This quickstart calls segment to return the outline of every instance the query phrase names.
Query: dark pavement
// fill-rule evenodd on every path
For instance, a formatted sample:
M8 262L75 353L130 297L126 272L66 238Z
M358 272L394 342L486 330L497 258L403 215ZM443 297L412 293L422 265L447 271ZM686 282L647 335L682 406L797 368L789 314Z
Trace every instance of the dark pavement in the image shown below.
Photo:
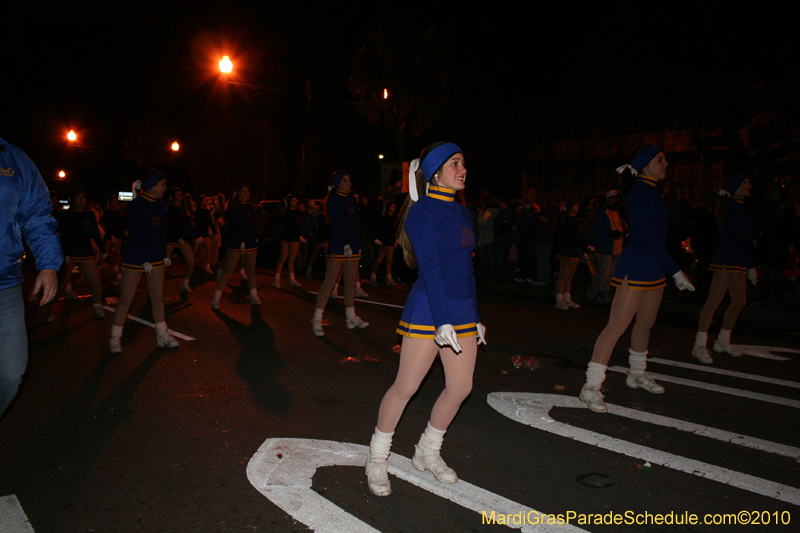
M217 313L210 310L213 280L198 277L189 296L178 294L179 277L168 279L165 289L169 328L194 338L173 350L156 348L153 328L127 321L121 355L111 356L106 349L111 319L93 321L89 299L58 303L55 323L44 324L45 310L28 308L31 359L24 387L0 425L0 496L15 495L36 532L189 531L306 531L308 527L265 497L248 481L247 464L266 439L309 439L368 445L381 397L393 380L400 356L391 349L400 339L394 332L401 309L357 302L357 313L371 324L366 330L346 330L341 299L328 304L326 338L314 338L309 324L320 279L304 280L301 290L271 288L271 271L259 270L261 308L250 306L246 289L234 274ZM488 330L489 346L479 355L473 391L446 436L442 455L463 481L525 507L547 513L728 513L767 511L773 517L791 517L792 525L760 525L758 531L791 531L800 520L800 466L793 450L799 450L800 354L773 352L787 360L718 356L713 368L763 377L762 381L651 362L649 371L681 379L763 395L752 397L666 381L667 394L652 395L625 387L623 374L608 372L606 401L613 405L730 433L730 442L709 435L707 430L684 430L613 413L598 415L583 407L555 407L548 413L557 427L585 430L629 444L617 451L610 442L589 443L530 426L502 415L486 401L494 393L530 394L577 397L594 340L607 321L607 308L556 311L551 287L544 289L508 282L480 282L479 310ZM500 531L507 526L483 524L481 514L393 476L393 495L379 499L369 493L361 467L329 465L314 472L311 489L377 531ZM672 294L666 299L651 337L651 357L689 364L699 303ZM747 309L733 337L735 343L799 349L797 313ZM445 380L438 361L404 414L395 436L393 452L408 459ZM576 525L585 531L746 531L746 526ZM632 457L637 445L681 457L670 467ZM371 301L402 306L407 292L366 286ZM734 472L728 481L680 470L693 461ZM143 285L129 313L150 321ZM751 488L762 480L788 488L780 498ZM627 366L627 339L623 336L609 366ZM512 356L535 357L539 369L514 368ZM76 274L73 283L78 294L89 294ZM741 444L746 439L760 439L758 446Z

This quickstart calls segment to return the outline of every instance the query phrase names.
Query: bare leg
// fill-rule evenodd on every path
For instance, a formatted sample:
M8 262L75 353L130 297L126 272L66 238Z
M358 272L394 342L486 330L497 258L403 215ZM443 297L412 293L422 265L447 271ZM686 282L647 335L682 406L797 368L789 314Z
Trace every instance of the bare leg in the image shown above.
M396 378L393 384L385 394L380 406L377 429L385 433L390 433L394 431L410 398L416 393L422 380L429 371L439 349L432 339L426 339L403 337L400 358L400 364Z
M344 261L344 266L342 269L344 289L344 302L345 308L354 308L355 292L355 285L358 273L358 261L352 260L350 261Z
M566 276L564 282L563 293L571 293L571 283L575 273L577 269L578 263L574 262L569 262L567 268Z
M386 272L387 280L392 280L392 265L393 259L394 249L387 249L386 252L386 257L385 268Z
M280 252L278 261L275 268L275 276L279 278L284 264L289 254L289 244L283 241L280 245ZM290 269L292 268L290 265Z
M324 310L326 306L334 285L343 268L345 261L336 261L332 256L327 262L325 276L323 283L318 293L316 301L316 309L319 311Z
M701 311L699 321L698 332L707 333L715 312L721 303L728 289L731 282L731 272L714 271L708 297Z
M165 268L156 268L150 274L146 274L146 278L148 289L148 294L151 304L153 319L156 324L165 322L165 313L163 299L163 289L165 274Z
M733 329L740 313L746 304L746 273L729 273L731 276L729 287L731 301L730 305L725 314L723 320L722 328L729 331Z
M566 282L569 272L571 262L563 259L559 260L559 274L557 279L556 288L556 295L562 294L565 292L564 287L565 289Z
M143 272L138 272L127 270L122 270L120 296L115 311L114 317L112 322L113 326L122 327L126 319L129 308L135 296Z
M194 255L190 244L186 244L178 247L179 251L183 257L186 263L184 274L184 279L189 279L194 269L195 264L194 259Z
M439 430L446 430L456 415L461 405L472 390L473 377L477 352L477 336L458 339L463 351L458 355L449 347L440 348L439 352L444 366L446 385L444 389L434 405L430 419L430 425Z
M294 279L294 274L295 260L298 252L299 244L297 243L293 243L288 246L289 250L288 251L288 270L290 279Z
M86 280L90 287L93 304L102 304L102 288L100 280L100 272L98 264L94 261L89 261L91 262L78 263L79 270Z
M250 290L257 290L257 282L255 272L256 261L257 257L257 253L252 253L244 254L243 258L245 271L247 275L247 280L248 286Z
M378 269L386 254L385 248L381 247L378 252L377 256L373 264L371 271L372 277L376 276Z
M631 351L642 353L647 352L647 349L649 341L650 331L655 322L660 305L663 296L664 288L647 291L638 291L644 293L640 303L636 312L636 320L631 335Z
M591 362L603 365L607 364L619 339L625 332L633 319L644 296L645 291L629 289L626 277L621 286L617 288L611 308L608 324L600 334L595 344Z
M241 254L229 252L224 257L221 269L222 269L221 274L216 286L216 291L222 291L227 284L228 280L237 266Z

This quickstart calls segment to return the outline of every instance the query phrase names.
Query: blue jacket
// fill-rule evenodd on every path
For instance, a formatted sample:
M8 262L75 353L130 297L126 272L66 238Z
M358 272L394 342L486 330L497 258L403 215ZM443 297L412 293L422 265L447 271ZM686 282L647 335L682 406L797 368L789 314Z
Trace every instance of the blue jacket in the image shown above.
M743 204L743 198L736 196L732 196L723 210L721 224L723 241L717 249L711 261L710 270L729 270L745 272L749 269L754 268L754 263L750 252L751 232L751 222L747 210Z
M129 238L122 260L123 269L133 271L142 272L144 263L148 262L154 267L163 267L166 254L166 205L161 199L157 199L143 191L139 196L128 205L126 211L127 226Z
M349 245L352 252L352 259L360 258L360 248L361 240L360 235L361 229L358 203L355 197L349 194L343 193L337 189L330 192L326 202L327 211L332 223L332 232L329 240L328 255L340 260L346 260L344 253L344 246Z
M3 230L0 240L0 290L7 289L22 284L23 280L20 270L22 256L24 252L23 238L31 248L39 270L49 269L58 270L63 262L63 258L59 238L56 233L57 222L51 215L52 208L48 190L37 168L23 151L0 138L0 220L0 226Z

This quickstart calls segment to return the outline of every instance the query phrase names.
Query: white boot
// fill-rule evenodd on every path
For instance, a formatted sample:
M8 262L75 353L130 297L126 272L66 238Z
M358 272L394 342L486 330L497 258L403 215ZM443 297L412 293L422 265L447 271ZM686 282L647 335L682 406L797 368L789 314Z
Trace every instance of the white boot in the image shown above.
M587 380L580 393L579 398L582 401L594 412L603 413L607 412L607 407L604 401L604 397L601 392L602 383L604 383L607 366L593 362L589 362L586 374Z
M216 289L212 299L211 306L212 310L217 310L219 309L221 294L222 296L222 291L217 290Z
M368 294L362 289L360 281L357 281L355 287L355 297L362 298L369 298L369 294Z
M571 299L571 294L569 293L564 293L563 296L566 306L570 308L580 308L580 305L575 302Z
M629 349L629 363L630 369L626 381L626 385L634 389L641 388L648 392L655 394L660 394L665 392L665 388L658 384L645 372L646 368L646 362L647 352L640 353Z
M321 309L315 309L315 313L312 322L312 328L314 335L320 337L325 335L323 328L322 322L323 310Z
M289 283L291 287L301 287L301 285L300 283L296 281L294 274L289 274Z
M372 493L378 496L387 496L391 494L391 487L387 470L387 462L392 442L394 432L388 433L383 433L376 428L370 443L370 450L365 467L369 488Z
M370 324L365 321L355 314L355 308L346 308L346 323L347 329L366 328Z
M739 357L743 354L733 346L730 341L731 330L721 329L715 342L713 348L714 351L718 353L727 353L734 357Z
M180 286L180 292L185 293L189 293L193 292L189 285L189 278L183 278L183 280Z
M417 470L422 471L428 470L435 476L436 480L442 483L451 484L457 482L458 478L455 472L445 464L439 453L442 446L444 434L447 430L438 430L431 426L429 422L417 445L415 445L415 453L412 459L412 464Z
M563 295L561 294L557 294L556 296L557 300L556 307L557 310L569 310L569 307L566 302Z
M257 293L257 289L250 289L251 304L254 306L261 306L262 304L261 300L259 298Z
M176 348L175 347L179 346L179 342L172 336L168 332L166 322L160 322L155 324L155 327L157 335L157 345L160 347Z
M116 326L112 325L111 336L109 342L109 349L110 353L114 354L121 353L121 338L123 327L121 326Z
M102 304L93 304L94 312L94 318L100 320L101 320L105 318L105 314L102 308Z
M274 277L273 287L279 289L281 288L280 277L280 273L276 273Z
M707 332L698 332L696 335L696 340L691 354L702 363L705 364L712 364L713 360L709 351L706 347L707 341Z

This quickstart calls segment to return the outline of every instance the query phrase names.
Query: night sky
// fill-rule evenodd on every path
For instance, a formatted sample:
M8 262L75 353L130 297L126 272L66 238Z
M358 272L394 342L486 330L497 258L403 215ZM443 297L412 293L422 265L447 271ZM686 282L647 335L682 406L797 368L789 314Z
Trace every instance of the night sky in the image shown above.
M378 152L397 159L396 126L367 123L348 89L349 74L372 21L384 13L385 3L350 2L311 7L285 2L117 2L18 2L3 7L3 109L0 119L0 136L26 150L51 186L63 192L80 185L96 198L128 185L149 163L133 160L124 143L147 130L183 143L181 157L167 155L156 162L176 183L198 192L228 191L238 181L260 182L264 167L263 129L269 127L269 196L276 198L296 188L300 167L304 82L311 79L312 99L306 150L306 188L311 196L321 195L330 172L338 168L352 169L356 185L373 186L380 170ZM447 139L463 145L475 184L491 184L514 193L513 178L524 141L540 134L527 112L541 102L564 101L599 106L609 102L643 112L664 102L701 106L721 83L753 83L766 78L778 88L797 83L798 40L788 13L762 11L732 3L683 9L663 3L639 4L636 10L602 4L484 3L476 5L403 3L404 12L425 27L431 27L448 49L450 82L439 120L424 132L407 136L407 154L415 156L427 142ZM239 82L281 89L269 93L223 83L215 66L223 54L231 55ZM79 146L68 146L63 135L72 127L81 134ZM50 183L59 168L69 169L68 183ZM398 23L396 35L401 39L405 28ZM508 186L496 185L507 176Z

